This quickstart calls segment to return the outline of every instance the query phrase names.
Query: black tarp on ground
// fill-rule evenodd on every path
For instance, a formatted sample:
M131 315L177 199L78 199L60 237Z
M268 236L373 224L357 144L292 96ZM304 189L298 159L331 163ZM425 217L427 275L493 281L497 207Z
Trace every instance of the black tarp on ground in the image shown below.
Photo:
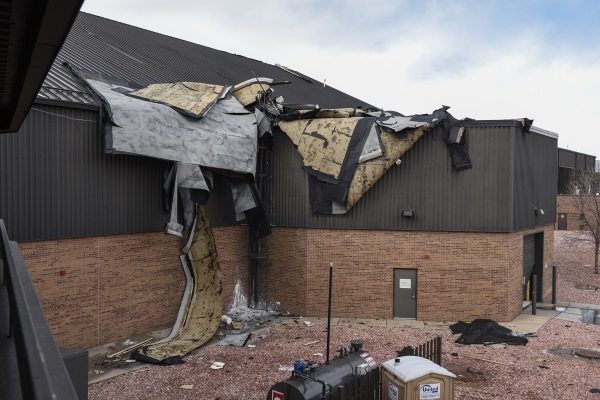
M526 345L529 341L525 338L511 335L512 330L503 326L499 325L496 321L488 319L476 319L469 323L461 321L450 326L450 328L453 334L463 333L456 341L456 343L465 344L476 344L499 343L504 343L512 345Z

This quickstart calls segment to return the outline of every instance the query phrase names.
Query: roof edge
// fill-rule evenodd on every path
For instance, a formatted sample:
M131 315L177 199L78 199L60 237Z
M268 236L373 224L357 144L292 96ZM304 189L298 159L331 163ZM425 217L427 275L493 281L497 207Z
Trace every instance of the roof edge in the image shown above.
M550 131L534 126L532 126L530 130L530 132L553 138L558 140L560 134Z

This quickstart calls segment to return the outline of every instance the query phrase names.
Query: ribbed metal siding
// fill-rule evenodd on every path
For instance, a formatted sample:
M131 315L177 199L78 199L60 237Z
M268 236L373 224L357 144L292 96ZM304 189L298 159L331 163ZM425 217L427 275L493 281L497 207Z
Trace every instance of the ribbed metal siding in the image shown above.
M165 162L140 157L104 154L98 129L97 112L36 104L18 133L0 135L0 217L4 219L11 238L21 241L152 231L162 230L166 219L162 198L162 178Z
M595 169L595 165L596 157L594 156L587 155L586 158L586 162L585 169L590 171L594 171Z
M207 213L213 227L231 226L240 224L236 219L232 194L228 180L223 176L214 173L213 186L207 206Z
M524 133L516 128L514 145L515 161L513 215L513 231L554 223L556 219L556 203L558 174L557 145L557 140L543 135ZM538 211L538 215L534 214L536 209L545 211L543 215ZM569 155L567 151L562 155Z
M295 148L291 141L282 133L274 133L273 144L273 177L272 196L273 200L271 221L273 226L300 227L307 227L307 219L310 212L310 208L308 192L308 177L302 168L302 158Z
M440 135L431 133L424 136L402 159L401 165L392 167L347 214L338 216L312 214L309 207L307 178L302 169L302 160L289 140L281 135L275 136L274 183L274 210L273 223L277 225L323 228L414 230L469 231L510 231L510 207L512 199L511 184L511 149L510 140L513 127L468 127L470 153L473 163L473 169L459 172L453 170L446 146ZM414 218L402 218L402 210L414 210Z
M576 153L572 151L564 149L558 149L558 162L560 167L572 168L575 169L576 167Z

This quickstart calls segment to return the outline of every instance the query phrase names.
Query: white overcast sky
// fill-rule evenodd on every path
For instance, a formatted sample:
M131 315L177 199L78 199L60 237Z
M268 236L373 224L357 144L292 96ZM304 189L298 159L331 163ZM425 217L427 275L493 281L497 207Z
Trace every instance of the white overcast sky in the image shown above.
M209 0L85 0L83 11L203 45L270 63L282 64L381 108L408 114L429 113L443 105L451 106L450 112L457 118L493 119L532 118L535 126L559 133L559 147L600 156L600 135L595 120L598 113L600 94L600 1L592 0L377 0L373 1L341 0Z

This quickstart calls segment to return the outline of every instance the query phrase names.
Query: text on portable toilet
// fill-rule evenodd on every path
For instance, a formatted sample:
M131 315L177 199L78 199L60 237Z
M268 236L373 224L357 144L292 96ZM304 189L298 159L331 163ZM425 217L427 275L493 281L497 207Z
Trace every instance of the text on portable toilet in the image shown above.
M421 384L420 387L420 399L440 399L441 392L440 391L440 383L432 383L428 384Z
M391 400L398 400L398 388L394 385L391 383L389 383L388 390L388 398Z

